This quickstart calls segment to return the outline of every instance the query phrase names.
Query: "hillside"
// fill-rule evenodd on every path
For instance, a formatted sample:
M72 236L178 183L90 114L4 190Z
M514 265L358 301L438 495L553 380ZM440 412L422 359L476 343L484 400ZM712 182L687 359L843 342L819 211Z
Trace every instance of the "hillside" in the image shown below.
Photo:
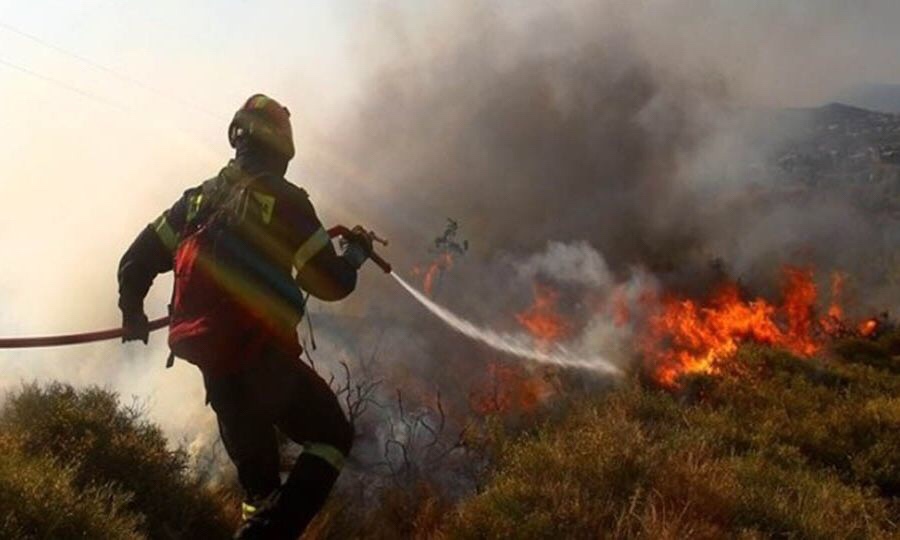
M885 316L885 332L876 339L833 339L814 358L800 358L772 348L746 346L711 375L692 375L666 390L636 375L610 389L581 373L554 373L545 380L531 372L517 380L519 365L500 361L477 365L484 380L495 384L492 404L466 413L447 407L448 425L466 427L458 434L444 427L445 412L426 395L403 402L401 396L415 395L415 377L404 378L394 403L373 404L343 481L306 538L770 538L891 538L900 533L900 335ZM102 389L28 385L8 398L0 414L0 538L227 538L236 523L239 497L233 490L211 489L138 407L123 405L116 395ZM782 120L803 128L780 149L775 161L786 183L746 203L759 205L765 197L804 201L824 191L847 197L884 222L884 246L894 250L893 225L900 211L900 117L834 103L821 108L779 112ZM316 329L337 342L363 343L382 329L370 318L316 313ZM347 385L341 399L368 399L363 390L383 366L371 362L354 372L362 387ZM510 401L528 406L511 411L496 397L506 383L521 386ZM456 390L473 398L477 391L460 381ZM503 366L515 375L504 380ZM451 354L433 358L455 361Z
M360 509L338 496L309 536L313 538L434 538L758 538L781 537L816 538L890 538L900 534L900 354L900 334L892 333L874 341L851 339L836 342L832 350L814 359L800 359L774 349L747 347L716 374L683 379L679 391L662 391L635 379L604 395L584 395L553 407L535 425L513 433L492 422L469 442L494 456L479 492L452 506L435 487L423 482L386 493L374 508Z
M896 330L875 340L845 339L818 357L804 360L769 348L746 347L717 374L685 378L677 390L660 390L643 380L631 379L610 392L564 396L523 424L488 418L465 440L471 456L488 457L476 492L458 498L434 480L445 470L388 485L362 505L350 490L339 491L308 533L307 538L597 538L718 538L723 537L888 538L900 533L900 337ZM158 430L143 419L140 410L120 405L114 395L96 388L78 391L63 385L29 386L9 398L0 417L3 431L0 467L0 537L168 538L227 537L238 501L226 492L213 493L190 476L182 453L168 449Z
M807 362L773 350L744 350L721 377L703 377L684 381L684 391L674 394L645 389L634 382L605 397L584 403L559 423L551 424L505 448L493 478L484 491L461 505L450 527L455 536L466 538L546 538L552 537L696 538L797 536L803 538L874 538L895 535L900 517L900 365L877 346L859 342L842 344L843 356Z
M863 84L852 87L840 93L838 100L854 106L887 113L900 113L900 85L894 84L885 84Z
M894 223L900 214L900 114L881 113L838 103L833 103L819 108L783 110L776 114L770 128L772 133L782 132L790 134L771 157L784 185L812 194L829 194L842 197L873 217ZM883 226L885 232L891 227Z

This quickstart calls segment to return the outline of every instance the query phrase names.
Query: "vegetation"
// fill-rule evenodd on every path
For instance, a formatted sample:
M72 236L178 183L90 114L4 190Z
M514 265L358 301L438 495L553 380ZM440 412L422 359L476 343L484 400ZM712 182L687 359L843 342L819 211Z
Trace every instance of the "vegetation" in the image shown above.
M583 396L554 406L534 428L511 434L493 421L471 442L493 457L491 471L479 492L453 505L428 487L392 488L364 513L336 497L309 536L315 538L724 538L896 538L900 533L900 374L896 355L900 352L900 333L877 341L853 339L840 342L822 358L803 360L777 350L747 347L723 366L721 374L682 379L680 391L660 390L636 378L603 395Z
M123 508L129 501L124 494L108 487L77 488L73 470L48 457L30 457L23 453L14 440L4 436L0 442L0 538L73 538L124 539L139 538L140 519Z
M212 493L189 474L186 455L181 449L170 450L159 428L146 421L139 407L121 405L116 394L97 388L78 390L59 383L43 387L28 385L10 397L0 413L3 453L0 463L0 514L0 537L9 538L228 538L236 520L229 511L237 505L223 503L221 494Z
M360 506L349 491L337 494L309 530L306 538L770 538L896 538L900 533L900 332L875 341L851 339L840 342L821 358L806 361L776 350L748 347L721 367L721 374L684 378L678 391L660 390L635 377L611 391L556 402L540 420L511 432L498 419L486 422L467 439L468 450L491 459L479 491L460 498L440 483L423 478L390 485ZM9 398L0 417L0 538L226 538L235 524L235 499L211 492L187 472L184 452L170 449L158 429L144 420L138 407L122 407L114 394L94 388L79 391L58 383L47 387L27 386Z
M890 340L880 343L850 340L835 347L842 355L822 360L802 360L778 351L748 348L724 366L721 375L683 379L680 393L649 389L635 382L580 407L559 424L549 424L527 438L505 446L492 479L484 491L462 503L445 528L451 537L470 538L591 538L596 537L649 538L793 537L810 538L888 538L900 533L900 382Z

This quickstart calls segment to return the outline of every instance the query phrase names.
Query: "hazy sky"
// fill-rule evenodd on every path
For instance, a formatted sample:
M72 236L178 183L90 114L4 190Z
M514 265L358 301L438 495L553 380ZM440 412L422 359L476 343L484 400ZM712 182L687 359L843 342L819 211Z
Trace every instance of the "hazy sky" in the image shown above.
M302 118L327 115L349 93L347 56L354 46L347 27L359 19L337 2L171 2L64 1L0 2L0 190L0 335L25 335L79 331L118 325L115 272L119 257L134 235L187 188L214 174L230 155L225 132L233 110L249 95L261 90L284 100L294 112L298 139L306 137ZM150 348L111 343L50 350L0 352L0 390L15 386L20 380L53 377L79 384L97 383L151 400L154 415L173 433L205 413L199 379L191 368L180 363L174 370L162 370L166 352L162 335L156 334ZM164 313L170 280L161 279L146 305L151 317ZM50 47L20 34L30 34Z
M362 78L390 61L391 42L407 43L397 51L437 49L467 30L465 8L478 2L260 1L165 0L143 1L0 1L0 281L0 335L25 335L86 330L117 325L115 269L120 255L137 232L188 187L215 173L231 154L224 132L233 110L249 95L260 90L282 100L293 112L298 155L290 176L307 187L325 217L340 216L340 193L330 190L321 173L357 171L350 182L363 179L366 165L329 147L323 134L360 97ZM604 17L634 32L633 46L647 48L675 70L703 67L723 78L737 101L753 104L814 104L859 81L900 82L900 1L845 2L836 0L764 1L667 0L587 2L567 0L553 3L503 2L488 10L528 30L528 18L548 5L576 14L571 25L590 25ZM208 422L198 377L183 363L168 371L162 369L167 350L158 334L150 346L103 344L48 351L0 352L0 390L25 379L55 377L79 384L98 383L151 399L154 416L175 434L198 415ZM170 280L160 280L146 305L150 316L163 314ZM302 181L304 167L316 167L316 180ZM445 26L444 16L459 15L451 27ZM591 17L576 16L584 9Z

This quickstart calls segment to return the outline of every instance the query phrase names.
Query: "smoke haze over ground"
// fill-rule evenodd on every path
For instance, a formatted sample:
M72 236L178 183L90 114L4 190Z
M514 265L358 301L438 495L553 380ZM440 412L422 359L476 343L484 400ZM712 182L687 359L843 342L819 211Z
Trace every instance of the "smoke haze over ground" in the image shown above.
M106 61L213 113L212 117L116 81L101 85L66 60L42 52L16 58L104 98L98 102L28 79L4 84L2 111L8 128L1 136L0 237L5 262L0 281L0 330L5 335L70 331L116 325L114 266L131 238L186 188L214 174L229 155L224 133L231 112L249 94L263 90L292 109L299 152L288 177L309 190L325 222L366 223L392 241L385 254L403 276L431 257L425 250L449 217L459 220L472 248L442 279L435 296L456 311L502 331L516 326L513 315L531 302L533 279L550 280L562 290L561 309L580 323L574 341L627 361L629 335L589 308L585 290L606 300L619 289L633 305L642 290L663 286L699 293L724 270L762 293L771 291L780 263L814 263L825 271L842 270L863 279L882 308L898 306L897 292L879 284L879 270L870 268L873 235L896 230L896 221L874 220L839 192L793 199L754 190L776 186L780 174L768 162L774 147L804 125L800 120L784 123L776 134L758 112L772 107L820 105L859 81L897 82L900 6L893 2L656 2L559 2L529 6L482 2L450 3L429 13L417 5L341 3L319 20L286 5L261 14L222 12L225 27L266 34L256 51L211 32L191 42L184 30L207 17L193 7L174 28L140 27L147 48L136 46ZM389 391L402 384L439 388L462 403L489 354L433 322L389 280L368 269L353 300L320 309L370 320L352 334L341 321L325 323L322 363L365 355L380 342L382 363L373 376L384 377ZM153 413L172 435L209 439L213 425L196 372L186 364L164 371L165 341L158 335L149 349L111 344L47 352L1 352L3 387L36 377L106 385L151 399ZM159 279L147 304L152 317L166 304L170 279ZM83 46L89 51L109 51L127 35ZM177 7L163 3L151 10L161 17ZM313 28L323 20L335 29L329 34ZM143 13L121 14L137 26ZM718 257L725 268L709 266Z
M817 103L849 80L864 79L896 62L865 35L881 24L858 27L849 21L877 12L887 16L897 9L887 3L850 11L836 4L757 4L751 9L742 4L604 3L599 6L569 1L554 7L534 7L511 12L480 3L467 3L430 17L393 12L384 15L386 30L369 39L364 58L369 74L352 121L342 123L337 145L364 167L366 182L353 176L344 188L354 194L344 203L352 215L370 216L398 246L428 245L446 215L460 221L474 248L444 279L442 287L458 311L495 319L525 305L531 292L520 271L522 263L547 248L558 267L544 278L565 282L572 271L556 243L582 242L599 273L611 272L601 289L632 279L635 271L646 272L669 288L698 294L726 273L759 293L773 293L781 265L789 263L847 272L878 293L877 301L890 308L898 301L878 284L884 269L871 268L872 238L897 225L865 214L840 190L790 198L771 157L774 150L806 125L804 118L767 122L766 106ZM410 268L425 255L404 248L391 253L398 268ZM841 45L848 62L820 53ZM797 73L815 73L814 81Z
M462 222L482 250L535 251L551 240L589 240L618 271L637 263L662 268L716 255L709 245L731 243L750 224L741 218L718 240L724 196L755 183L772 183L763 170L751 171L770 149L752 138L752 116L742 107L773 103L816 103L828 97L802 91L805 82L794 71L802 63L811 71L854 80L866 76L859 64L843 65L832 58L817 64L803 30L815 23L832 31L817 39L860 40L863 30L823 18L822 4L801 3L782 9L763 3L752 9L737 4L705 3L689 9L671 2L603 3L600 7L568 2L561 7L524 9L514 14L471 2L427 20L390 16L392 33L378 41L366 63L373 67L356 121L348 126L352 145L343 153L364 166L372 185L360 185L358 216L383 208L398 226L392 237L418 234L420 243L434 233L420 225L445 214ZM755 57L776 74L762 78ZM770 86L750 99L749 87L762 88L765 82ZM741 47L753 39L755 47Z

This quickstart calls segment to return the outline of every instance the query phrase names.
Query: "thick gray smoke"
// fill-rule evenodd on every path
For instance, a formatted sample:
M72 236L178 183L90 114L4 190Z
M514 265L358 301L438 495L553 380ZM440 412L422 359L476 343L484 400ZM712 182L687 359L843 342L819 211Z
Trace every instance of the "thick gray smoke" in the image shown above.
M580 356L576 353L557 344L543 345L533 337L523 331L517 335L497 333L489 329L481 328L442 307L395 274L391 274L395 280L421 304L434 315L459 333L488 347L503 354L549 366L602 372L613 375L621 374L621 370L616 366L605 359L597 355L596 351L589 352L586 356Z
M515 316L531 306L535 281L559 290L556 308L571 322L565 342L627 367L633 358L631 329L606 308L619 303L638 315L643 294L663 288L698 294L727 273L760 294L772 292L782 262L849 272L870 307L891 308L900 305L895 282L885 279L886 251L900 236L896 219L874 214L852 193L826 185L795 190L774 163L780 148L808 129L808 117L774 115L772 107L820 105L846 88L867 81L897 82L900 4L894 1L844 2L836 0L683 2L563 0L550 3L452 2L441 8L383 6L374 16L365 5L348 51L356 66L334 66L335 74L353 73L358 79L306 84L309 68L291 66L260 84L261 54L241 39L231 53L214 51L214 61L188 62L184 71L222 81L235 81L236 65L255 66L245 88L175 77L199 97L226 87L207 107L223 113L220 120L205 119L203 143L186 143L176 129L194 120L159 116L160 129L134 132L133 110L83 137L84 127L97 124L98 105L57 106L31 162L15 154L25 141L13 140L5 176L31 182L0 181L7 208L0 215L0 238L9 259L22 261L0 281L5 329L21 333L110 325L116 319L113 275L116 259L131 237L187 186L213 173L229 152L222 134L231 108L252 91L269 91L293 110L299 155L289 174L308 190L326 222L369 225L392 241L384 254L406 279L435 255L428 250L449 217L458 220L471 248L435 281L434 298L460 315L503 333L522 331ZM353 298L335 307L316 306L313 321L320 334L317 368L342 376L338 361L347 361L356 380L382 380L380 402L401 388L406 399L426 403L440 390L447 408L463 411L486 377L486 363L508 360L439 325L389 279L367 269ZM114 345L1 357L9 362L0 380L7 389L22 379L55 377L81 384L108 384L127 395L153 393L156 416L171 434L185 433L199 445L215 439L213 415L204 406L199 374L186 364L164 371L165 346L158 337L150 350ZM356 446L363 452L384 447L386 411ZM43 104L6 100L21 109L15 136L36 125L32 116ZM169 279L157 283L147 306L155 316L168 300ZM57 251L61 229L79 238L78 247ZM32 201L38 185L46 192L32 210L18 210L19 201ZM41 246L42 264L32 258L33 245ZM283 60L282 48L265 58ZM304 62L325 62L310 52ZM327 101L330 115L316 109ZM53 147L54 161L42 154Z
M374 75L345 153L366 164L367 175L378 180L370 188L375 203L388 210L390 233L406 246L434 235L435 217L446 214L463 222L479 255L501 250L527 252L541 248L549 240L589 240L604 253L614 254L610 262L617 268L661 259L660 251L685 252L697 244L686 209L696 204L690 193L678 188L680 163L707 133L703 108L724 98L722 85L688 74L668 73L640 51L629 30L602 26L598 34L578 32L565 12L547 11L526 24L514 24L498 13L471 8L438 30L448 34L421 53L412 35L403 50L391 50L389 61ZM373 215L372 198L358 197L360 215ZM453 33L457 26L466 23L466 33Z
M586 242L603 256L612 280L625 278L636 266L647 270L671 287L697 293L724 272L766 293L783 263L811 264L825 272L843 270L873 285L880 274L862 265L887 224L866 214L845 191L836 190L791 197L772 156L790 137L806 128L807 117L783 118L767 109L771 104L820 98L800 81L764 80L736 70L734 63L751 35L763 51L793 48L811 60L820 58L786 30L808 28L812 21L849 40L863 39L857 28L840 24L811 7L781 8L763 3L757 11L704 3L702 9L651 2L645 4L564 2L556 7L504 9L480 2L465 2L433 19L386 14L388 30L371 39L363 63L371 69L352 117L341 125L340 151L366 172L347 181L349 213L373 221L403 250L390 253L401 270L421 262L423 256L408 246L424 246L441 231L444 215L459 220L474 246L466 262L478 269L454 268L456 293L480 299L510 282L482 268L486 264L506 273L550 242ZM843 78L870 74L846 63L817 63L815 69L827 72L830 86ZM793 63L771 57L771 77L781 76ZM755 56L746 60L749 70L762 73ZM731 37L721 25L729 21L735 25ZM766 25L780 29L764 40ZM557 266L566 266L565 253L559 252Z
M779 155L814 123L812 115L779 113L774 106L819 104L833 90L878 71L865 63L824 58L814 46L835 45L838 38L861 44L864 32L827 15L845 14L844 7L800 2L794 9L763 2L755 11L734 3L680 3L574 2L512 10L480 2L464 2L431 17L387 12L377 33L360 39L365 78L355 106L333 135L334 149L362 173L328 178L344 196L345 214L370 223L393 241L386 253L404 277L433 257L428 248L448 217L458 221L472 248L437 278L432 295L455 312L500 332L520 330L515 315L529 309L535 282L549 284L560 293L555 307L571 324L563 339L627 367L634 359L633 328L647 293L664 290L701 295L726 275L757 294L775 295L783 264L814 265L823 284L834 269L850 274L868 308L893 308L898 302L897 289L884 283L882 240L899 230L896 220L873 215L841 186L799 184L776 163ZM388 388L416 383L462 407L497 355L424 318L421 307L403 297L389 280L365 279L369 329L388 342L382 374ZM801 39L813 23L834 33L817 35L812 46ZM815 73L816 84L788 76L802 68ZM629 322L616 321L616 304L631 314ZM787 50L803 56L782 57ZM896 9L881 3L885 14Z

